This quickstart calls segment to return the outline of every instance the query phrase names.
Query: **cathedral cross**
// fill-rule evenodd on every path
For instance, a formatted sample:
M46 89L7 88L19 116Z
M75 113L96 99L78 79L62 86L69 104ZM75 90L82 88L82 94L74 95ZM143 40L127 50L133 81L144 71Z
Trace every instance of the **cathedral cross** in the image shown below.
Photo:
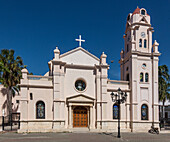
M79 39L74 39L77 41L79 41L79 47L81 47L81 42L85 42L86 41L81 39L81 35L79 35Z

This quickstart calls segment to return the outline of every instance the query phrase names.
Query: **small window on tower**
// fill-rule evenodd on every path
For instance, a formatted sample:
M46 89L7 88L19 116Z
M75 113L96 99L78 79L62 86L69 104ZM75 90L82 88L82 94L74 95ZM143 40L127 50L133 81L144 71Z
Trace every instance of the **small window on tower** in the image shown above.
M144 48L147 48L147 40L145 38L144 43Z
M141 14L144 15L145 15L145 10L141 10Z
M126 76L126 81L129 81L129 72Z
M127 52L129 52L129 45L127 43Z
M143 82L143 73L140 73L140 82Z
M139 39L139 47L142 47L142 39Z
M149 74L147 73L145 73L145 82L148 82L149 80Z
M30 93L30 100L33 100L33 95L34 94Z

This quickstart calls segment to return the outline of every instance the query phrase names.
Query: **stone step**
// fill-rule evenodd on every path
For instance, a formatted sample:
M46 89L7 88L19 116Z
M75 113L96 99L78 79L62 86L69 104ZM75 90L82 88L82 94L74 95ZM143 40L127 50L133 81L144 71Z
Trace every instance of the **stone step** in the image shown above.
M89 128L73 128L69 130L71 131L69 132L78 133L88 133L90 131Z

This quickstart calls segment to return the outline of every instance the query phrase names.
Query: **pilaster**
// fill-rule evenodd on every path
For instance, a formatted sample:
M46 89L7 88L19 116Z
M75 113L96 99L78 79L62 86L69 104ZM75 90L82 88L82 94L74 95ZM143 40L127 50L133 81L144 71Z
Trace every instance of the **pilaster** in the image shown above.
M61 64L60 57L60 52L57 46L56 49L54 51L54 59L52 60L53 68L53 87L54 85L53 89L54 87L53 91L54 105L54 120L59 120L60 118L60 100L61 90L60 86L61 88L61 83L60 79L61 81L60 68L60 62Z
M28 127L27 129L27 122L25 123L23 122L28 120L28 91L27 87L21 87L21 93L20 106L20 110L21 114L22 114L20 118L21 124L21 126L20 126L22 130L23 131L27 131ZM21 73L22 72L21 86L22 85L26 85L28 84L28 80L27 76L28 74L28 70L26 69L22 69Z
M107 79L108 75L108 67L109 67L107 63L106 64L106 59L107 55L103 52L100 59L101 59L100 63L102 64L100 64L101 74L100 78L101 82L101 104L100 102L101 108L101 120L100 120L101 122L104 118L104 113L105 115L104 111L106 111L104 108L103 100L107 100L105 98L107 94L107 83L108 77ZM101 123L101 127L102 129L102 125Z

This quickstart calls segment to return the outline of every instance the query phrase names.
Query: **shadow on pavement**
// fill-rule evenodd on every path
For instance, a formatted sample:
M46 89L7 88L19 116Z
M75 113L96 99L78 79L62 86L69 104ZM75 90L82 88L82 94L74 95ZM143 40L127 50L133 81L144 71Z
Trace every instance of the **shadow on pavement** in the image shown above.
M103 132L104 133L97 133L101 135L106 135L111 136L117 138L117 135L116 134Z

